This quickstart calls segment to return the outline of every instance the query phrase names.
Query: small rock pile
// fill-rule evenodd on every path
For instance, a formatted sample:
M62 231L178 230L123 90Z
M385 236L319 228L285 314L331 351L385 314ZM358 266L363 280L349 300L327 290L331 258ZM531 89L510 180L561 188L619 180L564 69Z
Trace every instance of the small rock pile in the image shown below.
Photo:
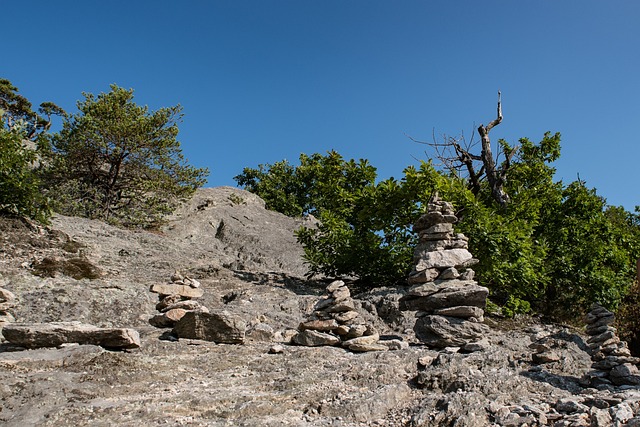
M379 341L380 336L377 330L372 326L367 324L355 308L355 304L348 288L343 281L339 280L333 282L327 286L326 290L328 294L316 303L313 313L307 321L301 323L298 328L298 333L292 338L294 343L305 346L341 346L355 352L378 351L383 351L394 347L399 348L403 345L399 340Z
M610 326L615 320L613 313L598 304L594 304L590 312L585 316L586 332L590 337L587 342L592 352L593 370L585 375L585 381L595 388L607 388L613 386L640 386L640 373L637 366L640 362L640 358L632 357L626 342L620 340L614 327Z
M14 316L10 312L11 309L16 306L17 302L14 294L8 290L0 287L0 330L6 324L14 322L15 320Z
M156 308L160 313L149 319L149 323L153 326L160 328L172 328L187 312L204 312L208 314L209 310L193 299L202 298L203 292L198 281L192 278L183 275L177 271L171 276L171 282L167 284L155 284L151 286L150 291L159 294L159 301Z
M414 328L417 338L429 345L438 348L467 346L466 350L473 351L481 349L478 345L471 345L481 340L488 330L487 326L482 324L488 289L479 285L473 280L474 272L470 267L478 262L468 250L468 238L460 233L454 233L453 226L457 219L451 203L440 200L436 192L428 204L427 213L421 216L413 227L420 238L414 253L414 268L408 279L409 284L414 285L401 300L401 309L417 311L418 319Z

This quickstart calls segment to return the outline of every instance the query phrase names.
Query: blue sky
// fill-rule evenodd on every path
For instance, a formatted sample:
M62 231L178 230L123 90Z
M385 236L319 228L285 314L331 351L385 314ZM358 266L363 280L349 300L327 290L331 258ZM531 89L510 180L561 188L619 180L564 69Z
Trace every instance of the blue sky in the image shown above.
M546 131L562 132L562 157L556 164L557 178L569 182L581 177L612 205L622 205L631 210L640 203L640 128L640 2L633 0L604 2L588 0L538 1L385 1L287 0L223 1L113 0L107 1L1 1L3 51L0 76L9 79L35 104L51 100L72 113L83 92L107 92L111 83L134 89L136 102L154 109L181 103L185 114L179 138L189 163L211 168L208 186L236 185L232 178L246 168L285 159L296 163L300 153L325 152L333 148L347 158L365 158L378 168L379 178L401 177L403 168L425 158L425 146L411 142L406 135L429 141L433 134L470 135L478 125L494 119L497 89L502 90L504 122L490 133L493 141L503 138L514 143L522 136L538 142Z

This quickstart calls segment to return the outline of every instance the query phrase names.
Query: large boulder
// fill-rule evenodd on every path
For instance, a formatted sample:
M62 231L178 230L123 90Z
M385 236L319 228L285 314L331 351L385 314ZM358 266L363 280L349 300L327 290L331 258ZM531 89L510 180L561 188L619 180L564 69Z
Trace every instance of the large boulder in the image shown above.
M182 318L176 322L173 331L179 338L196 339L211 341L218 343L243 344L245 338L246 322L238 316L233 315L226 311L221 310L208 313L204 312L186 312Z
M484 309L489 292L487 288L479 285L474 281L452 280L425 283L414 287L400 300L402 310L416 310L428 312L433 312L434 310L459 306L472 306Z
M442 348L452 346L463 346L469 342L478 340L489 334L489 327L483 324L467 321L459 318L435 315L429 315L418 318L414 330L418 339L423 342L431 346Z
M72 322L30 323L15 323L5 325L2 330L3 336L12 344L30 349L44 347L56 347L63 344L72 343L98 345L105 348L118 349L140 348L140 338L137 330L124 328L102 328L74 321Z
M265 208L265 202L255 194L238 188L224 186L220 187L198 189L190 200L179 208L162 228L163 234L173 240L188 244L193 248L220 253L219 259L224 267L236 270L249 270L253 272L274 272L283 273L302 278L308 273L308 268L304 261L302 246L297 242L295 231L302 226L314 226L317 222L311 217L293 218Z

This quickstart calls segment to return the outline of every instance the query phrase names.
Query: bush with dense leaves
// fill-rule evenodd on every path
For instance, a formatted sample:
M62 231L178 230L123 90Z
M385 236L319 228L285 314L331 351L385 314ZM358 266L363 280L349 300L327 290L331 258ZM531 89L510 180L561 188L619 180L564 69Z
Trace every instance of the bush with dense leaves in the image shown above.
M55 193L59 202L55 208L61 213L105 220L110 223L128 227L152 227L157 225L165 215L173 211L179 202L191 196L196 189L204 184L208 170L189 166L183 157L178 140L178 123L181 117L181 106L175 106L150 112L146 106L139 106L133 100L133 90L127 90L112 84L110 93L102 93L97 96L85 92L85 99L78 102L79 112L65 119L61 132L54 136L51 157L51 168L47 177L50 185L50 191Z
M0 214L9 215L24 216L41 222L46 223L51 214L48 198L42 195L40 188L40 180L36 170L36 166L38 157L35 145L31 146L30 142L23 139L25 135L18 130L9 131L0 127Z
M555 170L550 164L560 156L560 136L547 133L537 145L526 139L521 139L506 182L511 201L506 207L497 206L486 186L476 193L471 191L465 179L440 173L430 162L421 162L419 167L408 167L399 181L392 178L376 183L374 168L364 161L345 160L335 152L323 155L302 156L300 167L283 162L254 169L247 168L236 179L240 185L264 198L270 207L291 215L312 213L320 219L319 227L299 230L298 237L303 244L311 272L335 276L352 276L369 285L382 285L402 282L412 267L412 254L416 239L411 228L434 191L453 203L460 219L455 228L470 238L470 250L481 261L477 268L479 282L491 289L491 297L510 315L531 310L565 318L575 316L596 301L614 310L632 282L640 247L638 216L618 207L606 206L605 200L581 181L566 184L553 180ZM354 169L370 171L363 175L353 174Z
M33 111L31 102L18 93L18 89L8 79L0 78L0 214L21 216L30 218L42 222L47 222L51 212L48 198L42 195L40 188L39 170L41 163L42 148L46 144L48 136L47 131L50 125L51 115L64 115L63 111L53 103L47 102L41 104L39 110L41 115Z

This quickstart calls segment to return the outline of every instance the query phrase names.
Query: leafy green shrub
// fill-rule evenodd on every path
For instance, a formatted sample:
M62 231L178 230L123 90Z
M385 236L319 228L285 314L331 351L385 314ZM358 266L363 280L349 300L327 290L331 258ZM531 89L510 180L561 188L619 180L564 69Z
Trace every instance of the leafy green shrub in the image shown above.
M415 240L405 220L400 227L395 227L391 218L402 210L393 201L411 200L397 197L397 183L390 181L379 187L375 184L376 169L365 160L346 160L334 150L326 154L300 155L300 166L293 166L284 161L269 165L260 165L258 169L245 168L242 174L235 177L238 184L262 197L268 208L293 216L312 214L320 220L318 228L303 228L297 234L304 247L306 260L310 263L310 273L337 276L354 276L368 283L394 281L406 275L412 249L407 243Z
M621 302L619 309L616 313L616 325L620 338L628 342L630 350L635 357L640 356L640 284L636 281Z
M48 138L47 132L50 126L51 115L64 115L64 111L51 102L41 103L39 110L47 119L32 110L32 104L24 97L18 93L18 89L8 79L0 78L0 214L22 216L46 223L51 214L49 199L42 195L40 189L39 168L41 168L41 157Z
M34 166L38 157L35 148L29 148L23 140L23 134L17 130L8 131L0 127L0 214L9 215L25 216L46 224L51 214L49 199L41 194L40 187L40 181Z

